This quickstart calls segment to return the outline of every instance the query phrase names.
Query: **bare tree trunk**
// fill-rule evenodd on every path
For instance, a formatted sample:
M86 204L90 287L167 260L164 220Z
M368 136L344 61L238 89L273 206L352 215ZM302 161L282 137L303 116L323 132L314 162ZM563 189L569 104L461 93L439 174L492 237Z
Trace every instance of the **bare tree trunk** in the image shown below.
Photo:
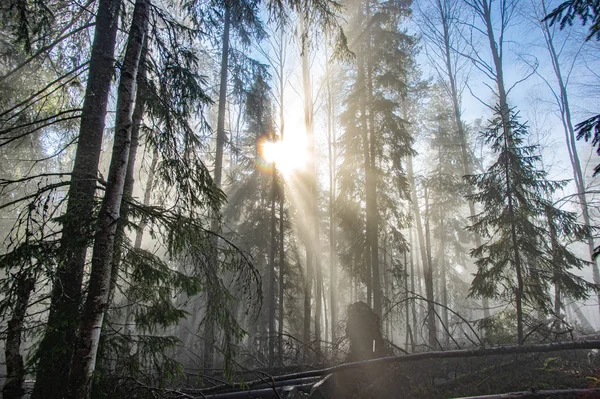
M376 129L374 105L372 99L374 92L373 86L372 69L370 58L367 58L366 65L366 100L368 107L368 117L369 115L368 132L369 136L366 144L369 152L368 161L368 166L365 171L367 230L367 246L369 247L370 263L372 276L373 310L381 317L382 315L382 294L381 279L379 267L378 225L379 213L377 206L377 172L376 151L377 147L376 140ZM366 0L366 20L370 21L371 17L370 0ZM369 29L369 34L367 52L369 55L372 44L372 35Z
M284 179L281 179L279 205L279 287L278 298L279 296L278 309L279 316L278 325L278 351L280 364L284 365L283 356L283 344L284 322L284 288L285 264L284 241L285 237L284 222L285 185ZM285 87L284 76L284 56L283 51L284 31L282 26L280 28L279 65L279 99L280 111L279 115L280 125L280 139L283 143L285 130L284 111L284 91Z
M20 398L24 394L23 385L25 373L23 358L20 352L20 347L24 320L29 302L31 292L33 291L35 284L35 279L24 274L18 274L20 275L13 277L17 279L16 295L13 301L13 305L12 318L7 322L5 348L6 377L2 392L4 399L15 399Z
M547 21L543 19L547 13L545 0L541 0L541 6L543 15L538 20L546 42L546 46L550 56L557 81L559 91L558 95L555 95L560 110L564 133L572 168L573 175L584 222L585 226L591 226L589 209L585 192L586 190L586 183L577 151L575 133L572 121L567 86L563 77L559 56L555 48L553 38ZM593 257L595 245L593 236L590 234L587 238L587 244L590 261L592 265L592 276L595 284L600 284L600 274L597 259ZM600 312L600 294L597 294L597 300Z
M227 91L230 30L231 18L229 6L225 6L224 23L222 45L218 112L214 177L214 183L217 188L221 188L222 184L223 154L223 150L225 141L225 116L227 96ZM208 318L205 325L204 334L203 367L208 369L213 367L214 357L215 333L216 326L213 320ZM206 313L213 312L216 305L216 300L209 291L207 296ZM216 247L216 238L213 246L212 253L211 267L217 267L218 258ZM218 222L214 214L211 224L211 230L215 231L219 230Z
M133 106L135 99L136 79L148 20L149 4L144 0L136 0L133 18L129 35L124 62L121 72L118 91L116 123L112 157L107 180L106 190L98 218L98 222L94 242L90 280L80 328L80 334L71 365L71 374L69 380L68 397L86 399L89 394L95 366L98 345L104 317L108 304L111 275L111 269L116 229L119 218L128 163L131 140Z
M447 87L450 96L452 100L452 105L456 127L461 149L461 157L464 175L472 175L472 166L468 154L468 148L467 139L462 119L461 98L457 84L457 72L452 57L455 52L452 48L451 43L451 30L455 27L456 19L455 15L457 12L455 8L457 5L454 0L436 0L437 11L439 15L442 25L441 36L435 37L441 43L438 43L444 57L444 64L449 85ZM483 298L482 303L484 318L490 317L488 298ZM470 217L474 217L476 213L474 200L468 201ZM474 236L476 248L480 247L482 243L480 234L475 231ZM467 185L467 196L471 195L473 189L471 185Z
M96 18L94 38L91 51L90 66L79 131L79 137L68 196L67 209L64 219L58 270L52 287L50 310L47 326L39 348L40 356L32 399L62 399L65 395L70 365L78 323L82 280L88 243L93 233L91 229L95 200L96 182L106 113L113 69L115 42L118 22L117 17L121 4L121 0L99 0Z
M269 328L268 341L268 359L270 367L275 365L275 340L276 336L275 321L276 295L275 287L276 279L275 271L276 267L275 261L277 248L276 235L276 228L277 176L277 172L275 162L273 162L272 167L271 197L270 232L271 237L269 259L268 283L267 284L268 289L267 293L268 315L268 324Z
M407 176L411 191L411 201L419 245L422 263L425 286L425 295L428 303L427 305L428 309L427 322L429 332L428 339L430 347L433 348L437 347L435 314L433 288L433 273L432 266L430 262L430 258L427 254L427 244L425 240L416 190L416 184L413 169L413 164L412 155L408 155L407 160ZM403 105L403 117L408 120L407 104L405 99Z
M411 315L412 313L413 326L416 326L416 318L414 306L414 301L410 301L406 300L405 303L406 325L406 330L405 349L408 350L408 343L410 343L411 352L414 352L415 347L415 343L413 333L413 327L411 327ZM409 295L408 280L408 255L406 250L404 253L404 270L406 274L404 283L405 293L407 299ZM410 269L411 285L411 291L414 292L414 267L411 255L411 260L410 264L411 270Z
M314 120L313 102L310 73L309 56L309 26L308 15L304 14L301 17L302 65L302 70L304 94L304 111L306 132L308 141L309 163L307 176L308 194L308 213L307 218L309 225L314 228L312 238L309 232L306 241L306 276L304 294L304 325L303 338L305 343L310 342L311 303L312 297L313 263L316 270L317 282L315 322L315 336L317 343L320 338L321 293L320 280L322 283L322 273L317 253L319 238L317 207L317 197L315 151L314 132L313 128Z
M337 264L336 259L337 255L336 246L336 232L334 210L334 205L336 196L335 155L335 143L334 110L332 94L328 47L326 45L326 69L327 91L327 139L328 143L329 199L329 261L330 277L330 300L331 322L331 340L334 344L336 340L336 327L338 322L337 283Z
M431 252L430 225L430 213L429 200L428 196L429 194L427 185L425 185L424 198L425 196L425 241L427 261L428 267L423 269L426 296L428 299L428 312L427 316L429 335L429 344L431 348L435 348L438 342L437 338L436 323L436 317L435 304L429 302L429 298L434 298L433 268L432 265L433 264Z
M132 199L134 185L135 183L135 165L139 143L139 137L140 129L145 108L144 96L146 72L146 67L145 62L147 47L147 36L146 41L143 46L142 53L140 57L137 79L137 91L135 105L132 118L131 140L123 193L123 200L121 206L120 216L115 237L114 250L111 271L111 282L109 294L109 302L113 301L114 292L117 282L122 256L126 225L129 219L129 207L127 201Z
M365 186L366 196L370 198L371 192L371 175L370 171L371 167L369 144L368 120L367 109L366 82L365 63L364 58L359 51L357 55L357 82L360 92L359 100L360 116L360 130L363 149L364 163ZM366 228L365 237L365 250L364 255L366 270L366 274L367 302L370 307L373 305L373 287L372 270L371 241L370 237L372 236L371 232L372 224L369 219L371 207L367 206Z

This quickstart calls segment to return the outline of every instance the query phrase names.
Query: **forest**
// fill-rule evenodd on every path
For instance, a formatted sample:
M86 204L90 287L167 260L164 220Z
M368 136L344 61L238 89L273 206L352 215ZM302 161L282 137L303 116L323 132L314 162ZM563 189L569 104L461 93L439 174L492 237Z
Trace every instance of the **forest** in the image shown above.
M600 252L600 1L589 0L5 0L0 6L0 381L3 398L297 398L600 397L600 275L597 256Z

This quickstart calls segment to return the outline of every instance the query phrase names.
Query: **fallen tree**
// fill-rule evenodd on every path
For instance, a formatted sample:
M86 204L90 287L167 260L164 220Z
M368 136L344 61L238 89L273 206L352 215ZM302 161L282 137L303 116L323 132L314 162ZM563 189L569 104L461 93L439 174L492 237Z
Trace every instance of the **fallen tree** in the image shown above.
M269 379L272 383L326 375L328 374L360 368L365 368L390 363L402 363L434 359L460 358L528 353L538 353L568 350L600 349L600 340L587 340L585 341L567 341L543 344L500 346L495 347L460 350L440 351L416 353L405 355L385 357L341 364L336 366L315 370L273 376ZM202 395L208 395L232 389L246 390L265 383L264 378L244 383L228 384L220 385L208 388L195 391Z
M515 392L480 396L474 396L458 398L453 399L520 399L543 398L596 398L600 397L600 389L596 388L592 389L573 389L551 390L542 390L538 391L534 390L530 391Z

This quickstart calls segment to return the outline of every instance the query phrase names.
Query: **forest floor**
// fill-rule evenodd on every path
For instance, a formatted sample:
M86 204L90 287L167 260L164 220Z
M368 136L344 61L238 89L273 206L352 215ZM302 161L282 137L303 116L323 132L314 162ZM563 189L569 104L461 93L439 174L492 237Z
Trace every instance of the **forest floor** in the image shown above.
M331 377L332 381L325 384L318 394L314 392L311 398L327 399L332 398L378 399L395 398L450 398L498 394L512 392L594 388L600 388L600 353L596 350L572 350L559 352L478 357L462 359L427 360L401 364L390 364L364 369L347 371Z

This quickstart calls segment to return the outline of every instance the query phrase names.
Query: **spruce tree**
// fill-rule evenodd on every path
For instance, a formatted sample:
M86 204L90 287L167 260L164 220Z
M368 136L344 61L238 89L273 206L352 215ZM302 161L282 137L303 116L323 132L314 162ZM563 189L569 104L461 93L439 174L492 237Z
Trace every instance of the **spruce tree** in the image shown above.
M557 209L551 202L552 195L566 185L568 181L552 181L547 179L547 172L537 167L541 159L536 145L526 145L525 140L528 134L528 127L519 121L514 110L506 111L509 115L504 115L501 107L497 106L486 131L482 133L483 138L497 156L496 160L483 174L464 176L467 182L474 185L477 191L466 198L481 203L483 211L471 218L472 222L468 229L480 234L484 239L483 244L470 252L477 259L476 264L478 268L470 289L470 296L490 298L503 301L514 306L516 310L517 344L522 345L525 339L525 316L528 307L547 312L552 307L551 284L560 286L563 292L574 299L587 299L590 289L598 288L573 273L572 269L580 269L587 263L571 253L564 243L550 236L552 230L557 236L585 237L587 227L577 224L575 214ZM548 214L554 222L552 229L548 229Z

